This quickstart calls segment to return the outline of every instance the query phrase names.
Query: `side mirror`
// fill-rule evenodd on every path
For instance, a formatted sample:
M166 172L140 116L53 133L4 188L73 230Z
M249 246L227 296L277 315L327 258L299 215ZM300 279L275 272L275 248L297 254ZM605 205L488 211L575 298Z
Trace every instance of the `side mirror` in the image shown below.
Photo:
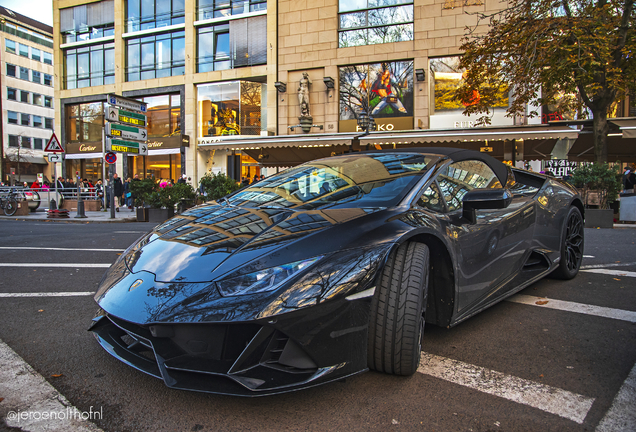
M465 194L462 200L463 204L463 217L467 219L470 223L476 223L476 215L475 210L480 209L502 209L508 207L512 201L513 195L508 189L498 188L500 189L474 189Z

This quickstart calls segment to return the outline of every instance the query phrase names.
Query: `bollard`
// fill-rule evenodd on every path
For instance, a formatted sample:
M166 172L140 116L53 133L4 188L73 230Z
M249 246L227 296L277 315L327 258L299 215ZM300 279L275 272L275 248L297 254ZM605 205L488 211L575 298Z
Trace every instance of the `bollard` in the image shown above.
M82 199L82 195L81 186L82 186L81 179L78 172L77 172L78 197L77 202L77 214L74 218L88 218L85 214L85 212L84 203Z

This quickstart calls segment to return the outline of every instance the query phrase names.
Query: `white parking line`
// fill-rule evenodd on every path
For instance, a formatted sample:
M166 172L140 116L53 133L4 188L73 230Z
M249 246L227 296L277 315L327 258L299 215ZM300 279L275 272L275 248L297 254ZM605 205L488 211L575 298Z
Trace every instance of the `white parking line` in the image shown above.
M0 246L0 249L5 250L45 250L68 251L87 251L110 252L122 252L126 249L103 249L81 248L66 248L44 247L4 247Z
M0 263L0 267L37 267L74 268L108 268L113 264L103 263L105 264L97 263Z
M595 399L550 386L458 361L422 352L422 356L418 372L438 378L492 395L500 397L554 414L582 424Z
M9 427L27 431L50 431L95 432L102 431L98 427L84 419L89 418L95 419L102 418L103 413L100 408L91 408L91 412L81 412L76 408L50 384L5 343L0 340L0 393L4 399L2 402L3 410L8 410L4 419Z
M636 364L632 369L615 398L610 409L601 421L596 429L597 432L632 431L636 431Z
M517 294L507 299L507 301L528 305L552 309L572 312L631 322L636 324L636 312L624 310L590 305L579 303L550 299L544 297L540 297Z
M595 269L599 268L618 267L632 266L636 265L636 262L632 262L628 263L615 263L601 264L597 264L581 266L579 270Z
M579 271L593 273L610 275L614 276L635 277L636 277L636 272L624 271L619 270L599 269L584 269Z
M95 294L95 292L43 292L39 293L0 293L0 298L12 298L35 297L61 297L84 296L90 296Z

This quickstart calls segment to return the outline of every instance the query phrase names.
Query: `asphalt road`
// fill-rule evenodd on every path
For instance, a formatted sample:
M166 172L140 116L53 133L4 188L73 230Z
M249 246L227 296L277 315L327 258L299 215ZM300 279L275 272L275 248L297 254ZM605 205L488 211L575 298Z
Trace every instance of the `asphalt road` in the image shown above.
M105 431L296 431L351 430L494 431L593 431L609 412L621 387L636 364L636 325L633 321L566 310L576 304L604 307L600 311L636 311L636 229L586 230L585 266L595 272L582 272L572 281L542 280L519 294L549 298L547 304L503 302L451 329L426 327L423 348L429 365L411 377L401 378L370 372L339 382L289 394L249 399L170 390L161 381L135 370L108 355L86 330L97 308L92 296L50 297L0 297L0 338L81 411L100 408L104 418L94 423ZM39 263L81 264L111 264L121 252L153 225L141 223L79 224L20 221L0 221L0 264L23 265L0 267L0 294L95 291L106 268L66 267L38 267ZM532 402L529 387L544 389L555 397L542 405ZM563 405L567 397L573 397L581 415L579 420ZM0 418L10 407L3 406L0 393ZM618 270L634 273L626 277L611 272ZM550 308L562 300L565 310ZM462 367L469 377L458 372Z

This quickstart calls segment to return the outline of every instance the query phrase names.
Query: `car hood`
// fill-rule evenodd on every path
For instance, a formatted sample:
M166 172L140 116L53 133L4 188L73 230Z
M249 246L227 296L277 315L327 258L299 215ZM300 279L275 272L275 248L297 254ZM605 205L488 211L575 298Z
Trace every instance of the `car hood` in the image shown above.
M306 258L309 248L318 255L327 251L332 252L344 247L348 236L323 236L325 230L334 229L345 223L365 216L378 210L354 208L296 211L281 209L246 208L210 204L193 208L159 226L136 246L124 258L128 268L133 274L141 272L153 274L156 282L181 282L185 283L206 282L217 279L239 268L241 274ZM303 247L297 243L306 243L308 247ZM295 243L298 247L290 248Z

